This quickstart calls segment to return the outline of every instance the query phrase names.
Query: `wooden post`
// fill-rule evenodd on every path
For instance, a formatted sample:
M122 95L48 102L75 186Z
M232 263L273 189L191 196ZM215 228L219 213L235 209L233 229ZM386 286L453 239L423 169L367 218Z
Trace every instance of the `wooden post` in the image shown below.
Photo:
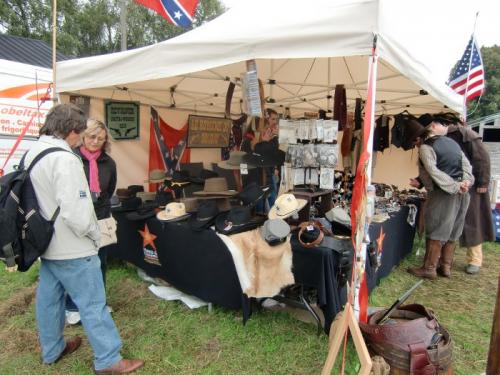
M500 374L500 313L500 277L499 275L498 283L496 301L493 319L492 329L490 343L486 374L489 375L495 375Z

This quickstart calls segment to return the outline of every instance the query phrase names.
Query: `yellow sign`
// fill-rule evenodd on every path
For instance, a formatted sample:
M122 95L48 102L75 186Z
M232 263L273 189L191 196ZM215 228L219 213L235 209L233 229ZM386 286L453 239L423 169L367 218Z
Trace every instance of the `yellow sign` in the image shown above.
M230 119L202 116L190 115L188 122L189 126L188 135L188 147L193 148L197 147L200 148L214 148L229 147L229 141L232 125L232 120Z

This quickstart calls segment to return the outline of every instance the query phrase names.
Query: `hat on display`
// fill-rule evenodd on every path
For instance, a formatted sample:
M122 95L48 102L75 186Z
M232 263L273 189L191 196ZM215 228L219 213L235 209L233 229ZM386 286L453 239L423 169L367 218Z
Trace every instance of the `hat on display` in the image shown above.
M189 213L186 213L185 206L183 203L177 202L171 202L166 205L164 210L158 212L156 216L159 220L164 221L170 221L168 222L179 221L185 219L189 217Z
M323 229L320 223L315 221L309 221L307 222L303 222L299 224L299 228L298 239L301 245L307 248L311 248L320 245L324 237Z
M218 167L219 167L223 169L235 170L239 170L241 164L245 164L244 157L246 153L242 151L231 151L229 155L229 159L221 161L217 163ZM255 167L251 165L247 165L247 168L255 168Z
M136 194L140 192L144 192L144 188L143 185L130 185L126 188L135 196L136 196Z
M135 211L130 213L126 214L126 218L130 220L135 221L145 220L149 218L154 217L156 214L156 210L158 206L155 202L149 202L144 204Z
M179 201L185 205L185 210L190 213L192 212L196 212L198 209L198 198L190 197L188 198L180 198L180 200Z
M200 196L197 198L200 203L207 200L211 200L215 201L219 212L226 212L230 210L231 208L230 197L214 196Z
M135 195L143 201L141 202L155 201L156 195L156 193L154 192L139 192Z
M259 200L263 198L270 193L270 187L261 188L256 182L251 182L238 194L238 198L242 201L243 205L248 206L252 206L256 204Z
M349 214L346 210L341 207L334 207L325 213L325 217L331 222L337 222L345 226L347 226L351 227L351 218Z
M175 188L176 187L183 187L191 183L188 171L176 171L178 170L174 171L171 177L167 177L167 182L168 186Z
M206 169L202 169L196 176L190 176L190 181L195 184L198 184L203 185L206 179L211 178L218 177L217 173L211 170Z
M200 203L196 215L190 216L189 223L192 229L196 231L202 230L211 226L214 222L216 217L219 213L216 200L205 200Z
M262 225L264 218L260 217L256 218L252 218L251 213L251 209L248 207L241 206L231 208L228 212L218 215L215 222L215 227L217 231L222 234L229 235L239 233L250 230L254 229Z
M158 169L154 169L149 172L149 179L144 181L144 182L155 183L162 183L167 178L165 170Z
M141 199L136 197L131 197L133 198L129 198L121 200L121 205L117 207L113 207L113 212L117 212L132 211L136 210L140 207L142 203Z
M277 148L274 143L268 141L264 141L256 144L253 152L248 154L244 155L243 160L246 163L251 166L264 167L280 166L284 163L285 157L285 152Z
M307 202L305 199L296 199L294 195L290 193L286 193L279 196L276 200L273 206L270 210L268 214L269 219L274 219L279 218L284 219L289 217L297 213L306 206Z
M228 196L232 196L237 194L237 191L233 190L228 190L227 180L223 177L216 177L205 180L204 187L202 191L193 192L194 195L206 195L204 196L210 195L215 196L219 195Z
M119 188L117 189L116 190L116 195L120 201L121 201L132 198L136 195L127 188Z
M290 226L282 219L267 219L264 223L260 230L263 239L271 246L275 246L285 242L290 232Z

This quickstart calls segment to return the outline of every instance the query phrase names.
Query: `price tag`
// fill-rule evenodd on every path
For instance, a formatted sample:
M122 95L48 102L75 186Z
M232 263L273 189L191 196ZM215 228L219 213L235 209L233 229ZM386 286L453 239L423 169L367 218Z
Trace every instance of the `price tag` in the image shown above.
M241 163L240 166L240 173L243 175L247 175L248 173L248 165L245 163Z

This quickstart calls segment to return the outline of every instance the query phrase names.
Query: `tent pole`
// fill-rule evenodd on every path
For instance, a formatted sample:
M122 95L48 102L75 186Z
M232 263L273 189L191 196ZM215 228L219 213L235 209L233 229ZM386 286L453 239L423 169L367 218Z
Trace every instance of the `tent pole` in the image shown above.
M52 88L52 99L54 103L57 101L56 94L56 52L57 30L57 0L53 0L53 7L52 11L53 15L52 36Z

